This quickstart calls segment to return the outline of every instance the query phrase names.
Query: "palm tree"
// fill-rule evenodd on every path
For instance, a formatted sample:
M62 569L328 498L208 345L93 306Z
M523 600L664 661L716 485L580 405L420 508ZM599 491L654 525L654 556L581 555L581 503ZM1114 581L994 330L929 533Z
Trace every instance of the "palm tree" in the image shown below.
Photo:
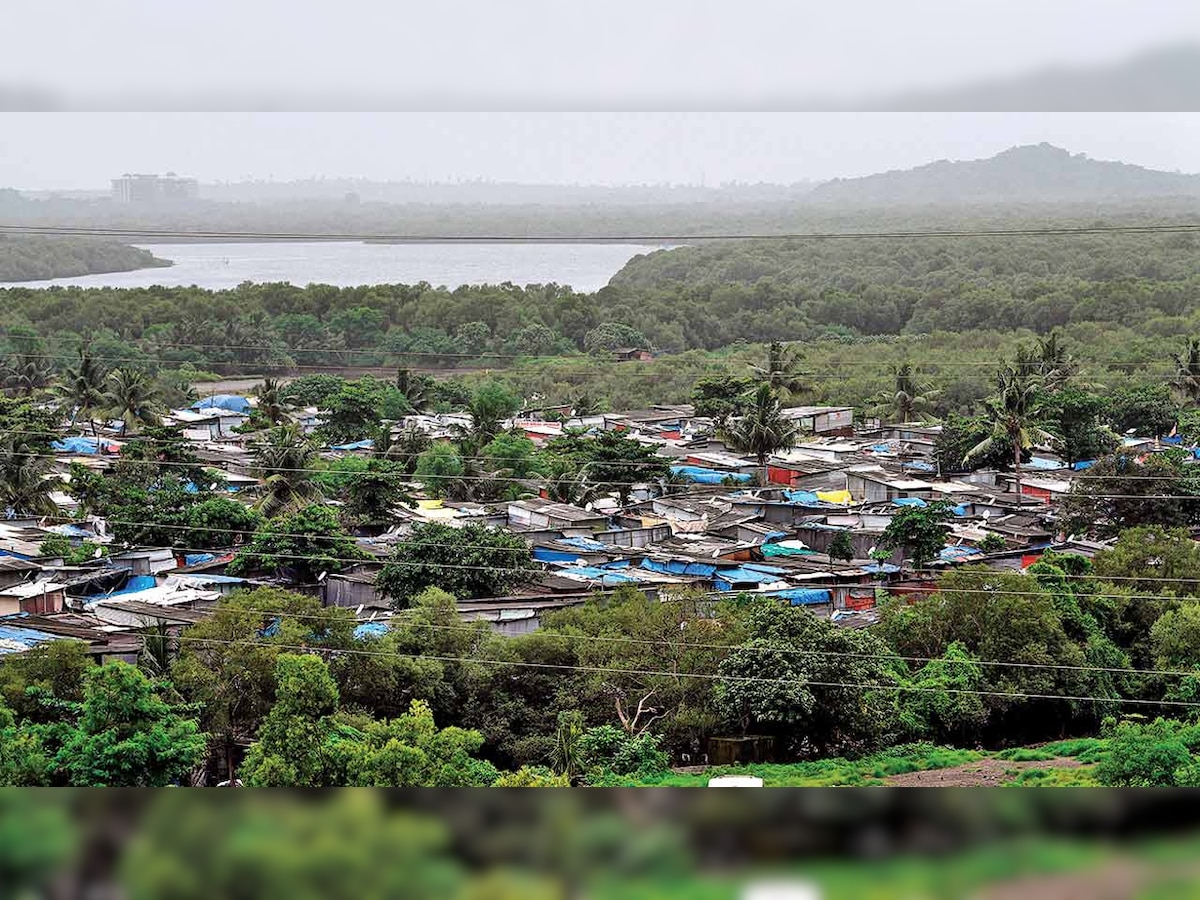
M987 453L1003 441L1010 444L1013 454L1013 467L1018 503L1022 495L1021 464L1023 452L1032 448L1036 444L1057 444L1058 438L1041 427L1044 405L1041 379L1022 372L1018 366L1008 365L1001 369L997 376L997 396L984 402L987 417L991 422L992 433L969 450L964 456L965 460Z
M885 395L881 408L894 411L899 417L901 423L905 424L911 421L916 413L927 410L935 399L940 395L940 391L934 390L911 364L907 362L891 368L894 380L893 391L890 395Z
M1044 389L1051 392L1059 390L1076 374L1078 367L1076 360L1070 355L1058 331L1054 330L1044 337L1039 337L1032 348L1021 346L1017 349L1015 365L1020 374L1041 378Z
M7 511L19 516L26 515L39 516L56 514L58 510L50 495L59 483L56 479L49 478L51 462L38 452L36 447L14 435L8 435L0 440L0 515Z
M1194 338L1188 341L1183 354L1171 354L1175 365L1175 375L1172 385L1189 403L1196 404L1200 401L1200 340Z
M802 352L798 346L776 341L769 345L767 358L764 365L751 364L751 368L771 389L788 398L801 395L807 390L807 374L801 371L799 367L802 357Z
M121 420L121 434L137 429L138 425L159 425L163 409L157 386L145 371L134 369L116 369L108 377L108 389L106 393L107 415Z
M771 455L794 446L798 433L796 424L783 416L780 401L770 384L762 383L755 391L751 398L748 412L721 433L722 439L736 451L751 454L756 458L766 484L766 462Z
M265 440L255 448L255 454L265 482L265 491L258 504L259 511L267 518L294 511L322 499L322 490L312 477L318 457L314 447L298 424L272 428L267 434Z
M288 410L289 406L284 400L282 394L282 387L276 378L265 378L256 393L257 397L257 410L261 417L267 420L272 426L289 422L291 418Z
M410 406L414 412L423 412L433 405L432 379L426 376L415 373L410 368L400 367L397 371L395 386L406 398Z
M106 404L106 391L107 371L101 363L90 355L86 347L81 347L78 352L79 358L76 364L65 369L58 387L58 394L72 409L71 425L74 426L79 417L83 416L91 425L95 435L95 414L103 410Z
M29 396L49 385L53 378L53 368L49 360L43 357L25 354L16 354L0 366L0 383L5 389L13 392L19 396Z
M392 432L392 424L384 423L379 428L374 441L373 455L377 458L399 463L410 474L415 471L417 457L432 445L432 440L428 435L414 424L405 424L395 436Z

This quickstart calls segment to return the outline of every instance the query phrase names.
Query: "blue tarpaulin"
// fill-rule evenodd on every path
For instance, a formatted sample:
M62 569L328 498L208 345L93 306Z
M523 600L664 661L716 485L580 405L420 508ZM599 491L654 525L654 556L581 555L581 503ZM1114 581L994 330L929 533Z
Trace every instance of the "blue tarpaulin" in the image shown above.
M729 481L743 483L752 480L749 474L722 471L698 466L679 465L669 467L672 475L697 483L706 484L719 484Z
M1049 471L1064 468L1064 464L1056 460L1036 457L1032 457L1025 465L1025 468L1035 470L1042 470Z
M532 556L534 560L542 562L573 562L580 558L577 552L561 550L539 546L532 549Z
M630 576L596 567L586 566L575 566L560 570L560 574L585 578L589 580L598 582L603 586L636 582L636 580Z
M15 652L21 652L47 642L62 639L60 636L24 627L19 627L17 623L29 615L24 612L0 618L0 655Z
M191 409L198 410L218 409L238 413L249 414L251 406L248 399L241 396L226 394L217 394L193 403Z
M86 606L99 601L108 599L112 597L131 594L150 589L156 587L156 578L151 575L138 575L129 577L124 586L116 590L89 595L83 597Z
M874 574L892 574L900 571L900 567L890 563L871 562L861 566L863 571Z
M564 537L559 539L559 543L580 549L590 551L601 551L605 550L607 546L602 542L589 538L580 536L574 537Z
M800 490L785 490L784 495L790 502L803 505L811 505L813 506L822 505L815 492Z
M976 556L982 555L982 551L975 547L965 546L948 546L939 551L939 558L944 561L949 562L958 562Z
M353 635L356 640L363 640L382 637L388 632L388 625L384 622L368 622L360 625L355 628Z
M924 499L913 497L906 497L902 498L896 498L892 500L892 505L903 507L911 507L924 508L928 505Z
M910 461L902 464L902 468L914 471L931 472L936 472L936 467L933 463L922 461Z
M362 449L369 449L374 447L374 441L370 439L365 439L354 442L331 446L330 450L339 451L350 451Z
M58 452L65 452L82 455L97 455L99 451L99 443L98 439L79 436L73 436L54 441L51 445L52 449Z
M964 503L952 507L951 510L955 516L963 517L968 515L968 505Z
M1072 466L1072 470L1081 471L1091 468L1097 461L1093 459L1091 460L1083 460L1075 462Z
M716 565L680 560L663 560L644 559L641 564L641 568L666 574L679 575L691 575L701 577L711 577L717 570Z
M880 444L872 445L870 449L874 452L881 453L887 453L892 451L891 445L884 443Z
M214 554L208 553L197 553L195 554L186 554L184 558L185 562L185 566L193 566L205 563L210 562L216 558Z
M789 600L791 605L808 605L825 604L831 602L831 593L830 589L808 588L794 588L781 591L768 592L768 596Z
M1183 443L1183 435L1174 435L1172 436L1167 436L1162 438L1162 441L1165 443L1178 445Z
M758 568L747 564L735 568L719 570L714 579L714 585L719 590L732 590L734 584L747 583L754 583L763 584L780 580L779 570L772 572L763 571Z

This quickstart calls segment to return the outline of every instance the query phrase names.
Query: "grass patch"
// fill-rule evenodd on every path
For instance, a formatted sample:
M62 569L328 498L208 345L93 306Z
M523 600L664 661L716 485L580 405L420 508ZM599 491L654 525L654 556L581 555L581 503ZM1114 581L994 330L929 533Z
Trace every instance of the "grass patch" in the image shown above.
M1095 738L1076 738L1044 745L1041 750L1054 756L1075 758L1084 764L1091 764L1099 761L1106 749L1106 743L1103 739Z
M1065 754L1053 754L1042 748L1033 748L1020 747L1007 749L996 754L996 758L1013 762L1027 762L1048 761Z

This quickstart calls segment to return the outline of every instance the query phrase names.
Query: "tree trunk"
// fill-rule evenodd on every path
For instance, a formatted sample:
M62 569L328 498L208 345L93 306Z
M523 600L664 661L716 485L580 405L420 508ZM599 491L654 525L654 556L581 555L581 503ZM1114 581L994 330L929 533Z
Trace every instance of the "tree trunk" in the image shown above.
M1014 473L1018 508L1019 510L1022 502L1021 452L1020 442L1014 442Z

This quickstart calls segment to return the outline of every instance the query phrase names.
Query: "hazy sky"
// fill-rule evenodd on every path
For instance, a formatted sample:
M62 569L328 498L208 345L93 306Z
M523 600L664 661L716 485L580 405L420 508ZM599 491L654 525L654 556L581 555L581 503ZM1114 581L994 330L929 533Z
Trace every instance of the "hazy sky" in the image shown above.
M1117 159L1157 168L1200 172L1200 113L269 113L0 113L0 185L25 189L106 188L110 178L125 172L181 172L210 182L249 179L291 180L319 176L348 176L387 180L441 181L478 178L529 183L655 183L788 182L865 174L937 160L988 157L1013 145L1045 141L1101 159Z
M34 87L65 96L108 97L114 109L133 94L197 92L354 95L369 91L398 93L417 98L468 98L508 107L564 101L555 108L640 108L648 98L663 99L665 108L710 108L722 100L747 101L778 94L840 94L941 86L1025 72L1037 66L1103 63L1144 48L1200 36L1200 5L1193 0L822 0L614 0L575 3L552 0L220 0L166 3L156 0L57 0L6 4L4 53L0 55L0 87Z

